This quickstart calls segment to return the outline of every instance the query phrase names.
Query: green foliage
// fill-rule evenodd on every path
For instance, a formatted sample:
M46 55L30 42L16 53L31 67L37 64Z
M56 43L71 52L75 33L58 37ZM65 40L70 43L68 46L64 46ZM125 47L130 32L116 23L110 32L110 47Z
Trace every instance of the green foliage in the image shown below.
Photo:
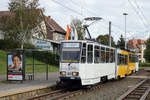
M150 37L147 41L146 46L146 50L144 52L144 57L148 63L149 61L150 63Z
M150 63L139 63L139 66L142 67L150 67Z
M33 54L35 58L36 59L45 63L47 63L51 65L57 65L58 67L59 63L59 60L60 56L59 55L52 52L44 52L36 51L38 52L34 52Z
M107 34L105 35L100 35L95 39L98 41L102 44L107 45L109 45L109 35ZM111 43L112 47L115 47L115 43L113 39L113 37L111 37Z
M38 8L39 6L38 0L10 0L9 5L10 15L4 16L3 15L2 20L0 30L2 30L4 35L4 39L6 40L10 40L18 42L19 45L24 44L24 42L29 40L32 36L32 34L31 30L37 26L41 21L43 17L44 16L40 16L42 10Z
M82 26L82 22L78 19L73 19L71 22L72 29L75 30L76 28L78 36L78 40L83 40L85 35L85 30Z
M20 48L20 43L16 42L17 41L7 40L0 40L0 49L5 50L13 49ZM35 46L31 44L27 43L25 43L24 48L28 49L32 49L36 47Z
M5 74L6 73L6 69L7 63L6 65L7 61L6 63L7 57L7 53L4 51L0 50L0 74Z
M122 34L119 41L118 39L117 46L118 48L125 49L124 46L125 48L125 41L123 37L123 36Z

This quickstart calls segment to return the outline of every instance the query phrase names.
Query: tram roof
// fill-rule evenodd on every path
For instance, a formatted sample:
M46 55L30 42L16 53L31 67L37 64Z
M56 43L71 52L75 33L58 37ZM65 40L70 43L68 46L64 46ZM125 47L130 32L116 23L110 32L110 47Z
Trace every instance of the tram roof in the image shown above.
M116 48L105 45L100 43L96 41L88 40L64 40L60 42L80 42L84 43L82 42L90 43L94 43L98 45L99 45L110 48L116 49Z

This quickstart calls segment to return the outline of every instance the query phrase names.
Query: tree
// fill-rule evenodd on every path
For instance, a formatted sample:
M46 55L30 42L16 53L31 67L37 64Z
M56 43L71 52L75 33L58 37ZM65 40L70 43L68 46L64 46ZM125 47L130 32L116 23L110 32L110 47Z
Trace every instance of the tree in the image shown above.
M119 41L118 39L117 46L118 48L125 49L125 41L123 37L123 36L122 34Z
M41 9L38 8L39 6L38 0L10 0L9 5L10 15L2 17L2 22L1 29L3 32L5 41L6 40L12 40L18 42L18 45L22 45L21 46L23 50L23 45L25 41L29 41L31 39L32 35L32 34L31 30L37 26L41 21L43 17L44 16L40 16Z
M146 61L150 62L150 36L147 40L146 46L146 50L144 52L144 57L146 60Z
M71 22L71 26L74 31L76 29L78 36L78 40L84 40L85 34L85 30L82 26L82 22L78 19L73 19Z
M100 35L95 39L98 41L102 44L107 45L109 45L109 35L107 34L105 35ZM111 37L111 46L114 47L115 47L115 43L113 39L113 37Z

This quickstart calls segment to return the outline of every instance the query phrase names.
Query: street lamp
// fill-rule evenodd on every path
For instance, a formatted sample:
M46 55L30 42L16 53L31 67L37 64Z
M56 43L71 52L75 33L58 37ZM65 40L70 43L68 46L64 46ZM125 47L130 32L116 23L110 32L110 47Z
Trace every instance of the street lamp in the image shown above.
M125 17L125 50L127 48L126 43L126 37L127 39L126 34L126 15L127 17L128 13L123 13L123 14Z

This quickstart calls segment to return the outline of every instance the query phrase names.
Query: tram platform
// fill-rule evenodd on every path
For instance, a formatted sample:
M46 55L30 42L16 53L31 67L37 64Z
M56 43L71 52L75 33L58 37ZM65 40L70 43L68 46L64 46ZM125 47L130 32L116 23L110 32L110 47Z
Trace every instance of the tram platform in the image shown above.
M5 96L12 95L19 93L27 92L30 91L38 89L48 88L49 87L56 84L56 82L58 79L58 72L51 72L50 71L48 80L45 79L40 76L40 72L39 75L38 80L37 78L34 80L26 80L22 82L20 81L7 81L5 80L7 79L3 80L6 76L2 75L0 75L0 98Z

